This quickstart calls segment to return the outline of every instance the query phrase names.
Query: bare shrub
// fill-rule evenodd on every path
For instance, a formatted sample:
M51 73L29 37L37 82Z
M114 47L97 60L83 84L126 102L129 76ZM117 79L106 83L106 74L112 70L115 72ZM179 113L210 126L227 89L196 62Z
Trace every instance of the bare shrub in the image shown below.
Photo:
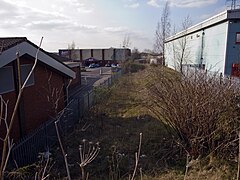
M187 154L194 158L201 156L212 154L217 155L225 155L229 158L232 154L236 158L237 150L237 131L239 128L239 109L237 100L240 94L236 86L228 81L224 82L218 74L207 74L206 72L198 70L192 71L188 71L187 75L183 75L165 68L166 69L153 68L149 73L148 77L149 81L146 85L146 88L148 95L146 99L148 99L146 104L151 112L152 112L167 125L166 127L170 133L174 136L178 144L182 146Z
M95 144L92 143L94 142L87 142L84 138L83 140L83 145L80 145L79 148L80 159L80 163L78 163L81 170L81 179L84 180L88 180L89 175L88 171L86 174L85 170L86 166L92 162L94 160L95 160L98 155L100 151L99 142L98 142Z
M125 62L122 66L124 74L125 73L135 73L145 69L145 65L138 63L133 62L135 61L129 61Z

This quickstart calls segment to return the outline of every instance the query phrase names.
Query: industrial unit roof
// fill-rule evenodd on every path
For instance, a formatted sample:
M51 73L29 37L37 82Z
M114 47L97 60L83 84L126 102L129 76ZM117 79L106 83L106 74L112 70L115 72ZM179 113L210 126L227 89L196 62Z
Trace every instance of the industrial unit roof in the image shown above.
M111 47L109 48L83 48L69 49L59 49L59 53L61 51L73 51L88 50L130 50L130 48L121 48L123 47L117 48Z
M25 37L8 37L6 38L0 38L0 68L8 64L16 59L16 53L19 52L20 57L26 54L31 55L29 56L35 57L37 52L38 46L33 43L30 41ZM52 56L47 52L42 49L41 48L38 54L38 60L57 70L66 75L72 78L75 78L75 72L72 71L69 67Z
M233 10L227 10L212 17L197 24L193 26L192 26L185 30L175 34L176 35L170 36L170 37L166 39L165 43L169 42L187 35L190 34L191 34L200 30L203 30L207 28L223 22L231 20L240 20L240 9L237 9Z

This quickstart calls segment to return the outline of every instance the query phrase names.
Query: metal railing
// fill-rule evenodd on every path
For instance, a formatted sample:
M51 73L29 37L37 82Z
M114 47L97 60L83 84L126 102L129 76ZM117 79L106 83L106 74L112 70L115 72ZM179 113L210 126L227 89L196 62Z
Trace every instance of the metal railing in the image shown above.
M13 146L12 150L11 157L11 162L15 162L19 167L36 162L39 155L39 153L44 153L49 151L51 147L55 145L57 141L57 136L55 127L55 123L56 119L50 119L50 120L41 125L40 127L35 130L29 135L23 138ZM75 125L79 123L84 116L94 104L94 91L92 90L87 92L80 98L73 98L65 108L60 114L58 118L58 126L62 137L66 136L73 131ZM114 81L121 77L122 73L123 72L119 71L114 73L108 78L99 85L104 86L110 87Z

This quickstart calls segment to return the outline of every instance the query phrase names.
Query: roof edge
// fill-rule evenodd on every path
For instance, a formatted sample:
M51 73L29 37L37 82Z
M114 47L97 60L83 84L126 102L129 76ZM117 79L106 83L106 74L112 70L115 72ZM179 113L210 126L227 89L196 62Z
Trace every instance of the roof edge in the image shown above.
M35 57L38 47L37 45L26 39L26 41L24 41L16 45L11 47L4 51L0 54L0 58L5 59L5 61L0 61L0 67L2 67L16 59L16 52L20 51L19 52L20 57L24 55L25 54L27 54L33 57ZM38 60L44 63L61 72L67 76L74 79L76 77L75 72L71 70L68 66L49 55L48 52L44 51L41 47L40 50L38 54Z
M182 37L186 35L188 35L200 30L202 30L212 26L216 24L230 20L234 20L239 19L240 21L240 9L235 9L237 10L226 10L205 20L192 26L185 30L179 32L174 35L167 38L165 42L166 43Z

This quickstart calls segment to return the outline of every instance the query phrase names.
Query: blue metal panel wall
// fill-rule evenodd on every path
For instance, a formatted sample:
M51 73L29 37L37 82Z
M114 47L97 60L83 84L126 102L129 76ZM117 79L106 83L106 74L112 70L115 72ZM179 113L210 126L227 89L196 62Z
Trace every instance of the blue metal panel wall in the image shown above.
M227 34L227 30L228 22L224 22L224 23L219 24L209 28L205 30L204 45L204 50L203 57L206 64L206 68L210 70L211 71L216 71L224 73L225 61L226 46Z
M240 64L240 44L236 44L236 33L239 32L240 32L240 21L236 21L234 22L230 22L229 25L229 31L228 35L227 50L226 59L225 70L225 74L231 75L232 64Z
M186 50L188 54L188 56L184 62L184 64L199 64L204 63L207 70L215 71L224 72L225 62L226 42L227 32L227 28L228 22L223 22L225 23L218 24L214 26L204 29L202 29L194 33L190 34L186 36L187 42L187 46ZM166 48L166 61L169 66L176 69L177 57L176 58L177 51L181 51L180 43L179 42L183 39L179 38L165 44Z

